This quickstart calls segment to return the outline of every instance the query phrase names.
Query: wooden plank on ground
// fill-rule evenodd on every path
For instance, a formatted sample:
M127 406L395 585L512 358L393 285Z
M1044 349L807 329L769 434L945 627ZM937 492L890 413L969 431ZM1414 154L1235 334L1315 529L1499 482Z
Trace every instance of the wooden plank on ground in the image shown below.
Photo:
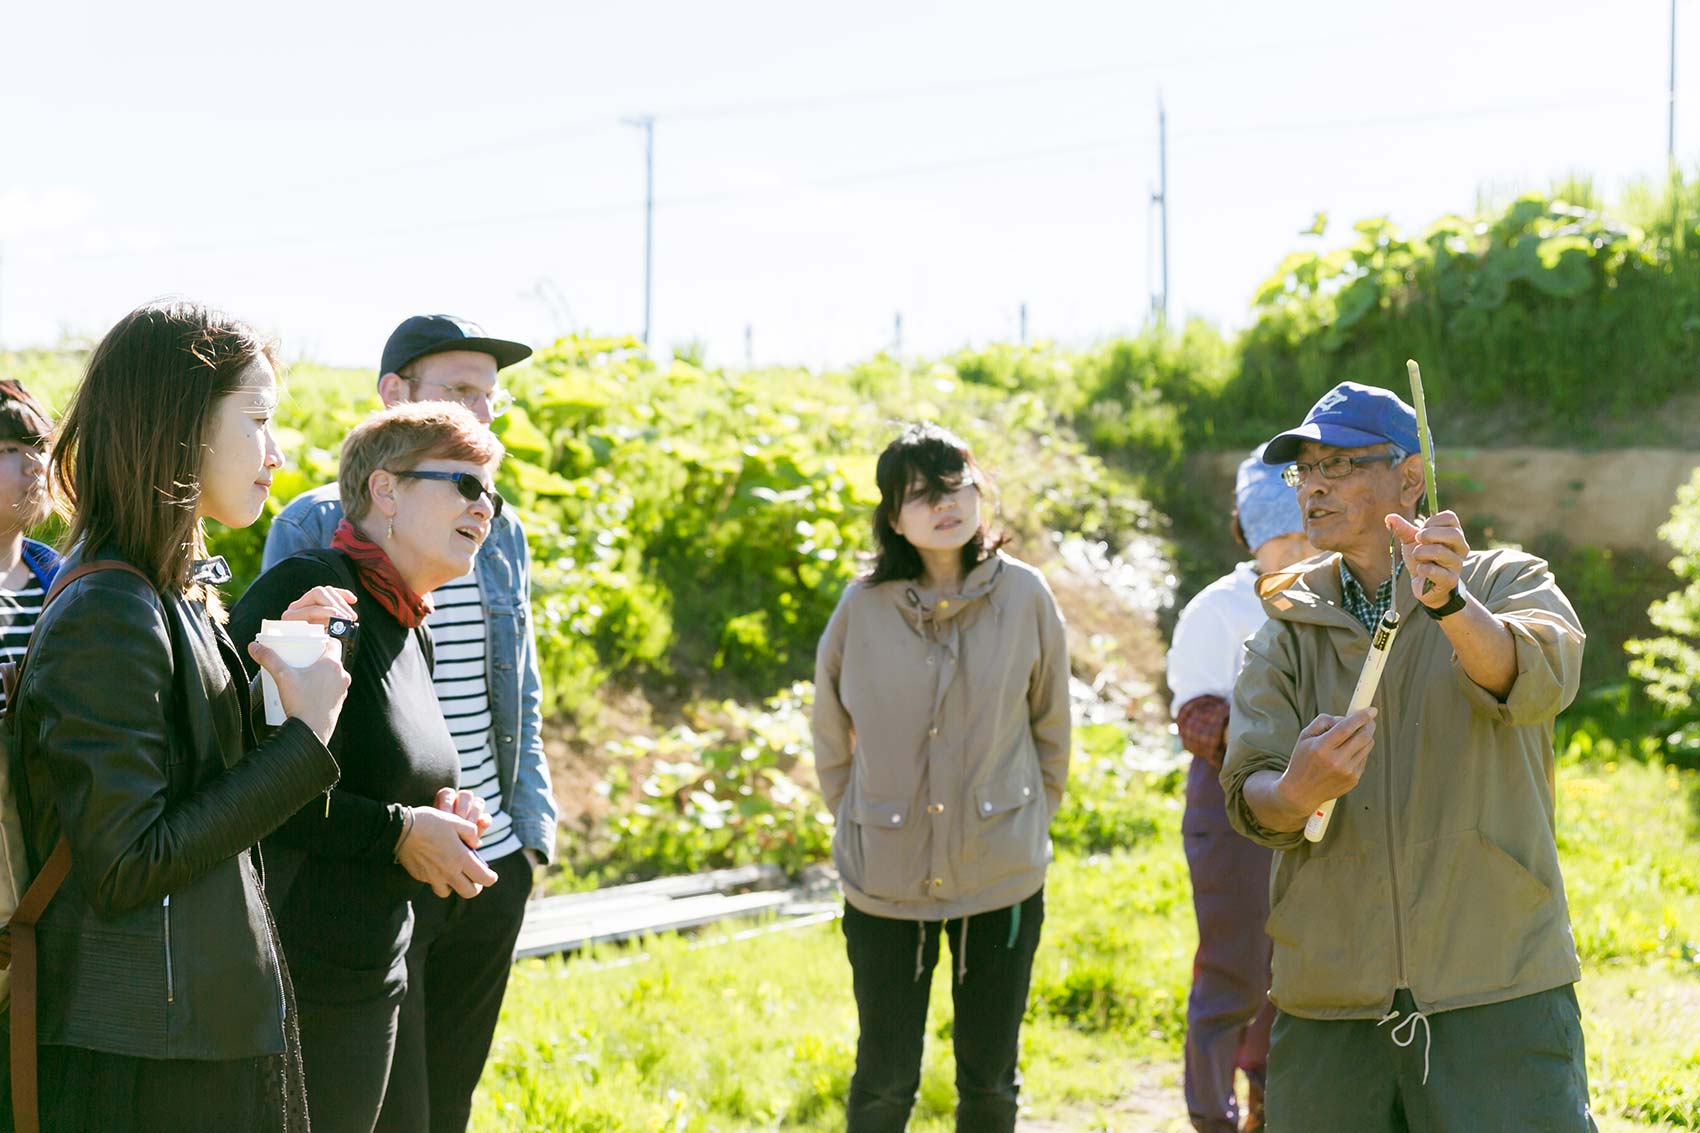
M795 900L791 892L770 890L731 895L710 893L673 899L586 902L552 898L530 903L515 952L518 957L539 956L578 949L590 944L615 942L658 933L688 930L724 919L778 910Z
M784 887L788 881L781 867L770 864L755 864L690 875L677 876L542 899L532 904L560 904L597 903L607 901L628 901L635 897L655 897L674 898L724 892L734 889L774 889Z

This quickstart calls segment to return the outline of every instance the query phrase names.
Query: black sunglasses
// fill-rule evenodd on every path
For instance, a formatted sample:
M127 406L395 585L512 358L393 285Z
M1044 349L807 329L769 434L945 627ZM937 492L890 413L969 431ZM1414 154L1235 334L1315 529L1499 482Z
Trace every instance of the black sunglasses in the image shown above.
M486 487L474 474L463 472L451 472L415 470L395 473L400 478L435 480L451 482L455 484L460 496L469 502L477 501L481 496L488 496L491 502L493 519L501 516L505 501L496 491Z

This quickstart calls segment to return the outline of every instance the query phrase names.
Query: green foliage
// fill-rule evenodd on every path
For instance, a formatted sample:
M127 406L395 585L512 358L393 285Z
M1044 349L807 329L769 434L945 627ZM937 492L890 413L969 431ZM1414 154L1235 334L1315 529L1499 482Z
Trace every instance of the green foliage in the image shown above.
M1648 612L1653 623L1665 635L1629 642L1630 673L1645 685L1649 697L1675 715L1688 721L1700 716L1695 703L1696 684L1700 681L1700 471L1680 491L1669 520L1660 530L1660 536L1677 551L1670 565L1682 587L1651 606Z
M612 883L769 861L793 873L827 855L832 829L813 778L808 719L813 691L802 683L773 698L759 711L728 701L696 709L694 724L679 726L656 738L636 737L608 743L608 751L618 758L598 790L616 803L605 844L576 848L573 874Z
M1347 246L1290 254L1254 296L1259 319L1240 343L1240 366L1214 406L1218 419L1233 423L1239 441L1254 442L1296 419L1315 398L1342 378L1401 387L1406 357L1419 358L1431 398L1453 415L1495 413L1498 433L1511 412L1523 418L1518 428L1575 429L1605 414L1653 406L1691 388L1693 350L1700 337L1700 245L1674 234L1669 222L1651 231L1557 196L1529 192L1499 210L1470 217L1444 216L1419 234L1403 234L1384 218L1361 221ZM1680 193L1670 198L1680 214L1692 202ZM1691 229L1697 214L1688 210L1677 223Z
M1131 848L1154 836L1163 823L1166 806L1179 780L1179 771L1157 772L1139 770L1129 758L1128 730L1116 723L1083 724L1074 730L1074 750L1068 789L1051 829L1054 848L1059 853L1091 854Z

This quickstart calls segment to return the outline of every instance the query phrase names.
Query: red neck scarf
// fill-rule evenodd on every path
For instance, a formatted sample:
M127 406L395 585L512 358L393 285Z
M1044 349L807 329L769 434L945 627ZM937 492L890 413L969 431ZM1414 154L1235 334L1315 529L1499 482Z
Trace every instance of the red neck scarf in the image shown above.
M403 580L394 564L379 546L365 537L349 520L343 519L334 533L332 547L348 556L361 583L396 621L406 628L418 628L435 609L429 595L422 596L413 592Z

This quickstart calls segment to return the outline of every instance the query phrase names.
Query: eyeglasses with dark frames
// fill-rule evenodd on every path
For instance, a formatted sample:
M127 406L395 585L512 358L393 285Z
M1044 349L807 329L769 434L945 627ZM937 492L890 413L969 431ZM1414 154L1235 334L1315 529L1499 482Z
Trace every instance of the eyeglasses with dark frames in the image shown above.
M1325 479L1340 479L1350 475L1361 465L1398 461L1399 457L1388 454L1376 456L1352 457L1336 455L1314 463L1296 463L1289 465L1282 470L1282 479L1287 485L1296 488L1303 484L1313 469L1320 471Z
M504 499L493 489L488 487L472 473L423 470L411 470L394 473L400 478L446 481L454 483L460 496L468 502L473 502L484 496L490 497L493 519L501 516L505 505Z

